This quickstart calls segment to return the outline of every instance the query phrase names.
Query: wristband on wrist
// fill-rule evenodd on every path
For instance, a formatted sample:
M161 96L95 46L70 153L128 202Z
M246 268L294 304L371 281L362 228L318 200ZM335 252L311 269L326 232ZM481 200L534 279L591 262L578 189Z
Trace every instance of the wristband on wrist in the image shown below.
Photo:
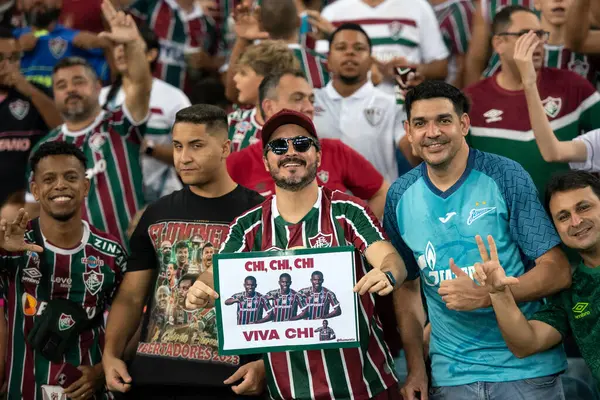
M386 271L385 274L389 281L393 288L396 284L396 280L393 275L390 271Z

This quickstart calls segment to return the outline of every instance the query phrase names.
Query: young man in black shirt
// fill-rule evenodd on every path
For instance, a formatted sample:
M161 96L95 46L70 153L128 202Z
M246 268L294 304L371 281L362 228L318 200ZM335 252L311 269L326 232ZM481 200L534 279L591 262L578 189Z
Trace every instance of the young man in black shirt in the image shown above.
M18 42L14 38L10 29L0 26L0 179L0 209L7 203L15 204L15 211L23 206L26 186L25 173L31 148L50 130L63 122L53 101L43 89L28 81L21 73L19 63L21 52ZM11 215L0 212L8 219L12 220Z
M247 360L236 357L218 357L215 326L213 308L190 311L181 308L181 291L190 287L186 284L165 285L164 281L169 265L178 264L176 249L186 244L190 247L199 235L204 243L210 242L215 248L219 247L228 234L228 225L234 218L263 201L260 195L236 184L228 174L225 161L230 152L226 114L219 108L207 105L196 105L179 111L173 129L174 161L177 172L186 185L184 189L162 198L148 207L142 216L130 242L131 252L125 276L109 315L103 362L109 388L113 391L127 393L126 398L143 399L228 399L237 397L223 381L233 374ZM146 299L149 299L136 356L128 369L123 359L125 347L138 327ZM189 277L191 258L177 274L178 280ZM212 263L209 268L200 274L199 280L212 280ZM165 260L165 244L171 247L170 260ZM161 305L153 304L160 296ZM193 251L188 251L189 258L193 257Z

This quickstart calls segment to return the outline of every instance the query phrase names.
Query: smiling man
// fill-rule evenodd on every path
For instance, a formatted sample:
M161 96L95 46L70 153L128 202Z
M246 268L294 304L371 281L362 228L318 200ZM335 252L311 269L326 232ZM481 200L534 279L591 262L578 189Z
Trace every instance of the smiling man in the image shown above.
M529 318L519 310L510 287L519 283L513 278L507 278L502 265L494 256L494 247L490 248L491 256L477 268L478 280L489 289L491 301L504 339L512 353L521 358L536 354L558 345L567 336L572 334L585 361L590 368L598 386L600 386L600 355L597 344L600 339L598 302L596 300L600 294L600 180L595 176L585 171L571 171L552 178L548 184L546 193L547 207L563 243L568 247L577 251L582 259L574 272L571 287L551 297L545 306Z
M427 81L408 92L406 99L407 120L405 126L413 151L425 161L397 180L390 189L385 207L384 228L407 264L408 277L396 299L396 313L401 330L409 374L404 390L408 398L427 389L422 343L423 311L421 301L421 285L426 298L431 326L430 352L432 360L432 388L429 399L469 400L481 398L481 393L499 400L563 399L561 382L556 375L567 367L562 348L554 348L528 359L518 360L503 343L501 333L490 305L489 291L477 285L472 278L475 262L480 261L475 235L492 235L497 239L500 258L511 275L519 276L520 283L512 290L523 313L529 316L540 308L539 299L569 286L571 279L568 261L558 246L561 242L538 199L538 194L529 175L515 161L469 148L465 139L470 127L469 104L464 94L453 86L439 81Z

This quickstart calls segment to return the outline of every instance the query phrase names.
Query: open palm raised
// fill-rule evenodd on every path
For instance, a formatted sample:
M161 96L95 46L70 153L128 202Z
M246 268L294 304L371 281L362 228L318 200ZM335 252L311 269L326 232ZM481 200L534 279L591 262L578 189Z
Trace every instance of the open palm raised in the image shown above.
M507 277L505 272L499 261L497 248L494 240L492 236L488 234L487 239L490 250L489 255L481 236L477 235L475 238L483 262L475 264L475 279L483 286L488 287L491 293L501 292L508 286L514 285L519 283L519 280L515 277Z
M24 236L27 228L27 224L29 221L29 217L27 213L24 209L20 209L14 221L10 223L4 219L0 220L0 248L12 252L21 252L25 251L42 252L43 248L37 245L26 242Z

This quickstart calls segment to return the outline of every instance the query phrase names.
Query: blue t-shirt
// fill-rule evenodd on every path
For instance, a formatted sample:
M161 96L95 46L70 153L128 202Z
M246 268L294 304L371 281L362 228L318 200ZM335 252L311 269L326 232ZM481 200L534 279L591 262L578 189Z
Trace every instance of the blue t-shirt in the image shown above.
M434 386L456 386L480 381L503 382L544 376L560 372L567 367L562 346L519 360L508 349L499 329L492 307L469 312L449 311L438 292L441 281L455 278L449 267L450 258L473 279L474 263L482 261L474 238L478 234L485 238L490 234L494 237L498 250L500 261L508 276L519 276L535 265L536 259L560 243L560 239L539 200L537 190L528 173L517 163L501 156L470 149L467 168L457 183L443 193L429 181L425 162L395 181L388 193L385 209L384 226L392 242L404 259L408 272L408 279L415 279L420 276L432 327L430 350L432 361L432 382ZM541 302L520 303L519 307L528 319L539 309Z
M73 45L73 39L80 31L68 28L61 25L56 25L55 29L47 34L39 37L35 48L31 51L24 53L21 59L21 71L27 79L49 88L52 86L52 71L54 66L63 58L73 56L81 57L87 60L95 70L99 78L102 82L106 82L110 80L110 71L105 59L103 50L99 49L87 50L78 48ZM13 33L17 38L32 31L30 27L15 29Z

